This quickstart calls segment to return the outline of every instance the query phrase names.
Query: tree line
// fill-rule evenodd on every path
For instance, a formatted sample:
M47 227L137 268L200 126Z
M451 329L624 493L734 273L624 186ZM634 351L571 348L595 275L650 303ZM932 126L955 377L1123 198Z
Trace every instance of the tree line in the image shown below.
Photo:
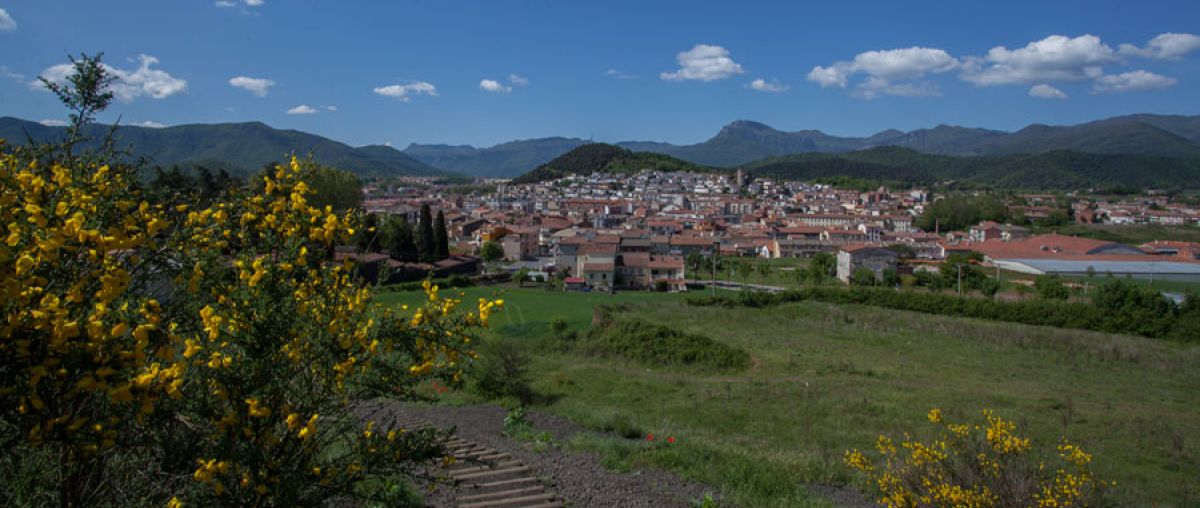
M366 214L363 230L358 233L355 241L360 252L386 252L392 259L405 262L421 262L432 263L449 257L449 237L443 211L439 210L434 219L428 204L424 204L421 208L418 221L415 225L410 223L404 215L395 214L386 216L381 220L377 214Z

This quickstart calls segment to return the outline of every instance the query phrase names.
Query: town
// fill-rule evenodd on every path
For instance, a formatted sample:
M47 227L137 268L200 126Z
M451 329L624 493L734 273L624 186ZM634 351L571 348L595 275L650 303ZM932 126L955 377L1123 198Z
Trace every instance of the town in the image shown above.
M1054 232L1034 233L1035 225L1060 215L1077 224L1192 226L1200 224L1200 205L1174 202L1168 196L1152 193L1124 197L1048 194L1012 194L1007 212L1020 223L983 220L960 230L923 230L916 225L931 203L944 197L926 189L857 191L813 183L755 178L739 170L734 174L644 171L633 174L574 175L535 184L513 185L506 180L490 181L489 192L447 193L432 177L372 182L364 188L363 212L385 216L401 216L415 225L422 204L443 212L454 252L461 254L425 267L375 254L362 259L419 274L473 273L482 267L479 255L486 242L500 245L500 264L531 278L561 280L564 290L636 290L685 291L691 278L701 281L726 277L715 272L716 263L697 261L716 254L722 258L809 259L822 253L837 257L835 278L849 283L857 270L868 269L875 281L932 269L953 253L981 253L978 265L1016 274L1078 276L1098 274L1141 279L1200 281L1200 243L1160 239L1135 245L1063 235Z

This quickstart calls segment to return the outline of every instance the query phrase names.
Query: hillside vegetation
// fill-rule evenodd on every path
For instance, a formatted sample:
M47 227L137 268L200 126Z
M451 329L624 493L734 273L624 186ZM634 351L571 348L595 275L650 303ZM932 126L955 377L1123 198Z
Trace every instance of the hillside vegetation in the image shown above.
M595 143L578 147L554 159L515 179L513 183L530 183L555 179L570 175L587 175L598 172L603 173L624 173L629 174L644 170L671 171L707 171L707 168L665 155L645 152L635 152L609 144Z
M1065 190L1087 188L1187 188L1196 186L1200 178L1200 159L1190 160L1152 156L1084 153L1067 151L1001 156L967 157L929 154L898 147L881 147L862 151L836 154L813 153L792 155L762 160L743 166L757 176L804 180L811 180L838 176L903 185L929 185L941 182L961 187L983 187L1042 190L1053 189Z
M285 161L292 152L301 157L311 154L315 162L346 170L361 176L443 175L443 171L420 162L391 147L378 145L354 147L323 137L294 130L275 129L260 122L241 123L196 124L159 128L121 126L116 132L117 148L130 150L132 161L144 157L150 166L203 166L215 171L223 169L234 175L245 176L260 170L264 165ZM66 127L53 127L9 117L0 118L0 137L14 144L23 144L30 138L39 143L55 142L66 138ZM108 132L111 126L90 123L82 131L92 141L80 144L83 149L95 148Z

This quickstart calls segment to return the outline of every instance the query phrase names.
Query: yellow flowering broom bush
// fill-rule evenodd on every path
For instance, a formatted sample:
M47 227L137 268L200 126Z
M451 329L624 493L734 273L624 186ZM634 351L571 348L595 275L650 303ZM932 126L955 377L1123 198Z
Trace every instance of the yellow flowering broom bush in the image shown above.
M100 165L67 156L57 162L12 148L0 152L0 221L7 228L0 253L0 432L9 459L25 454L43 458L57 484L51 496L65 506L124 505L142 501L160 505L313 506L341 496L371 497L370 480L409 472L416 461L439 455L431 435L365 421L356 408L359 402L377 396L412 397L415 384L434 376L455 383L470 352L471 335L502 302L482 301L468 312L458 311L460 301L439 296L436 286L427 286L427 304L408 312L373 305L371 290L355 282L353 266L332 260L333 245L350 240L357 218L309 206L305 164L295 160L265 175L259 192L234 194L202 210L190 210L186 203L151 204L142 199L131 168Z
M973 422L947 423L939 409L932 409L926 417L937 429L937 435L932 441L924 442L905 435L899 446L890 438L881 435L876 442L878 457L872 459L858 450L847 451L844 459L847 465L863 474L880 504L892 508L927 507L1048 507L1103 506L1108 504L1103 491L1112 484L1095 478L1090 469L1092 456L1066 440L1059 444L1052 465L1036 459L1031 441L1017 434L1017 424L996 416L989 410L982 411L981 418Z

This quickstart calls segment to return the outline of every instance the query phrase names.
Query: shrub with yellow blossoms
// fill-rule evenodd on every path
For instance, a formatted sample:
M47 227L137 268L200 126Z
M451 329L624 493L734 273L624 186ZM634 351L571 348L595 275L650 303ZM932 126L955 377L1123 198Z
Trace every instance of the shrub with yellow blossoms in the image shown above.
M264 175L261 190L226 196L205 209L191 210L186 203L151 204L142 199L132 168L91 163L70 156L57 159L0 146L0 222L5 225L0 261L0 435L18 468L45 463L54 501L66 506L127 505L314 506L336 497L372 498L375 480L407 473L421 460L441 456L431 432L402 429L364 419L358 403L376 397L413 398L416 384L435 377L454 384L473 354L469 348L473 335L503 303L490 300L460 311L460 300L438 296L437 286L427 286L428 301L409 313L372 304L372 290L355 281L353 266L333 259L333 245L350 240L357 218L308 205L307 164L295 160Z
M923 442L906 435L899 445L886 436L879 436L876 445L879 457L872 459L858 450L847 451L844 460L847 465L865 475L868 485L877 495L877 502L890 508L929 507L1066 507L1107 505L1103 490L1111 483L1096 479L1090 468L1092 456L1065 440L1058 446L1053 466L1037 460L1030 440L1017 434L1017 424L994 415L990 410L982 410L982 418L974 422L948 423L939 409L931 409L926 418L939 430L933 441Z

